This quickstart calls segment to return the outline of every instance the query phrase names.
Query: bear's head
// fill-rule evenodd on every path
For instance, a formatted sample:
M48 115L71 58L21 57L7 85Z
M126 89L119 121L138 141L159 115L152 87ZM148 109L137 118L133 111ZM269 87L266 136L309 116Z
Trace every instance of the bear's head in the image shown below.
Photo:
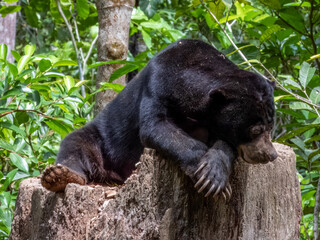
M250 163L265 163L277 159L277 153L271 141L271 133L274 123L274 117L275 111L273 95L274 84L256 74L247 71L239 70L237 73L225 78L224 85L212 91L210 95L212 99L214 112L211 116L213 116L212 123L212 127L211 131L220 139L228 142L238 150L239 157Z

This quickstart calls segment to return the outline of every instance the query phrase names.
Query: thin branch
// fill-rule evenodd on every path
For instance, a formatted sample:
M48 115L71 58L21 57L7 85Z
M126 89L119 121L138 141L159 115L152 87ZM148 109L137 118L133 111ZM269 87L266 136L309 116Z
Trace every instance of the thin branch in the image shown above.
M55 120L57 119L55 118L44 114L39 111L35 110L28 110L16 109L18 110L14 110L2 113L1 115L0 113L0 118L12 113L17 112L34 112L41 116L43 116L43 117Z
M14 153L24 158L29 158L29 156L21 154L19 154L19 153L12 150L6 148L0 147L0 149L3 149L9 152Z
M84 61L85 65L84 63L85 66L90 56L94 46L98 39L98 35L97 35L91 44L86 57L85 57Z
M66 25L68 30L71 37L72 42L75 50L76 52L77 60L79 68L80 75L80 79L81 79L82 71L81 59L81 55L77 46L77 45L73 32L71 24L70 24L65 15L61 7L60 2L59 0L56 0L57 5L58 9L58 10Z

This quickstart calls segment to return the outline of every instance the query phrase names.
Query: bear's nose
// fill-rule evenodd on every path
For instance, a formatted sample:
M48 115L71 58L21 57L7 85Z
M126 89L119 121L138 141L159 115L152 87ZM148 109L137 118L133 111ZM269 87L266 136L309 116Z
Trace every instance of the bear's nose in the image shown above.
M269 161L274 161L278 156L278 155L275 149L274 152L273 150L271 154L269 154Z

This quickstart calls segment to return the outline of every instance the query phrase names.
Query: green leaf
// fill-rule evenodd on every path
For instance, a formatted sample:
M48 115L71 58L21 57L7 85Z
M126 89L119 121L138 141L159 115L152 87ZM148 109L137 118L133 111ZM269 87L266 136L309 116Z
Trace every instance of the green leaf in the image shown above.
M25 131L21 129L15 125L12 124L8 122L0 122L0 128L5 128L10 129L10 130L15 132L19 134L24 137L26 136L26 135Z
M5 60L6 60L7 56L7 45L5 44L0 44L0 59Z
M75 84L75 87L79 87L84 84L90 81L88 80L82 80L78 82Z
M68 91L73 87L75 86L75 82L73 78L70 76L65 76L64 78L64 82L66 86Z
M53 64L53 67L64 66L75 66L79 65L74 61L70 60L60 60L56 62Z
M6 6L8 7L2 6L1 10L0 8L0 13L2 17L6 17L9 14L20 11L21 10L21 6L17 5L13 5L15 6Z
M278 10L281 9L281 4L279 0L259 0L261 3L265 5L274 10Z
M89 5L88 0L77 0L77 2L76 6L77 12L79 16L80 17L84 19L86 19L89 15Z
M39 63L39 68L41 72L44 72L51 68L52 65L51 60L47 59L42 59Z
M142 36L144 41L146 45L149 49L152 49L152 42L151 37L145 30L141 29Z
M32 56L36 48L35 49L35 45L26 45L24 48L25 55L29 55Z
M29 115L25 112L16 112L15 116L18 121L19 125L23 124L24 123L28 122L29 118Z
M303 62L300 69L299 74L299 80L304 89L306 87L312 78L314 74L316 69L310 66L310 64L306 62Z
M156 13L158 6L158 4L162 1L160 0L140 0L139 3L139 5L141 9L145 14L147 16L150 18Z
M111 61L101 62L97 62L93 64L88 66L88 67L92 68L90 67L97 67L103 65L112 64L116 63L119 64L123 64L130 63L134 64L136 62L131 61L121 60L113 60Z
M39 27L39 20L37 12L35 12L35 10L30 6L24 6L23 10L24 10L25 15L27 23L31 26L37 28Z
M224 11L226 7L225 6L224 2L220 0L217 0L219 1L210 2L208 6L212 13L215 15L218 20L222 18L223 16Z
M21 72L28 63L30 61L31 55L26 55L22 56L19 60L17 65L18 71L18 73L22 73Z
M15 153L10 153L9 157L10 157L12 163L21 170L27 173L29 172L29 168L27 163L25 159L19 155Z
M11 183L18 170L19 169L15 169L11 171L6 175L6 179L5 181L1 187L0 190L4 191L5 190L6 190Z
M46 120L48 121L44 121L48 126L50 128L56 132L61 135L62 138L64 138L69 132L66 127L59 122L60 121L52 120Z
M121 85L122 84L112 83L105 82L100 84L104 87L108 87L106 88L111 89L118 93L122 91L123 90L125 86Z
M122 76L139 68L138 67L137 65L136 65L128 64L116 70L112 73L110 77L109 82L113 82L116 78L117 79Z
M289 133L282 136L275 141L279 142L282 142L291 138L293 138L311 129L312 129L316 128L314 129L320 128L320 124L311 124L304 126L291 131Z
M279 25L275 24L276 25L273 25L263 32L259 39L260 43L261 44L268 40L274 33L278 32L281 28Z
M12 54L16 61L17 63L21 57L19 53L17 51L13 50L11 50L11 54Z
M18 75L18 71L17 67L13 64L12 63L8 63L8 65L10 72L13 76L14 77L16 77Z
M316 104L320 103L320 87L317 87L313 88L310 94L310 98L314 104Z

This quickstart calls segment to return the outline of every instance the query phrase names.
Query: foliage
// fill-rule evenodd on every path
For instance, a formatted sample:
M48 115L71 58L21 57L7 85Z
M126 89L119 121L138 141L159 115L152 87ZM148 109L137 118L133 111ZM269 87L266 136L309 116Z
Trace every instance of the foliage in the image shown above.
M67 68L74 71L78 65L73 61L65 59L60 59L52 55L34 55L35 48L32 44L25 46L23 56L15 51L11 51L17 62L16 64L10 63L6 60L7 52L7 46L1 43L0 48L0 161L0 231L0 238L9 235L13 209L16 198L18 184L24 178L39 175L46 165L54 163L59 144L62 138L75 129L80 128L91 117L90 112L93 105L79 94L79 87L87 82L80 81L62 73ZM85 102L89 107L84 107Z

